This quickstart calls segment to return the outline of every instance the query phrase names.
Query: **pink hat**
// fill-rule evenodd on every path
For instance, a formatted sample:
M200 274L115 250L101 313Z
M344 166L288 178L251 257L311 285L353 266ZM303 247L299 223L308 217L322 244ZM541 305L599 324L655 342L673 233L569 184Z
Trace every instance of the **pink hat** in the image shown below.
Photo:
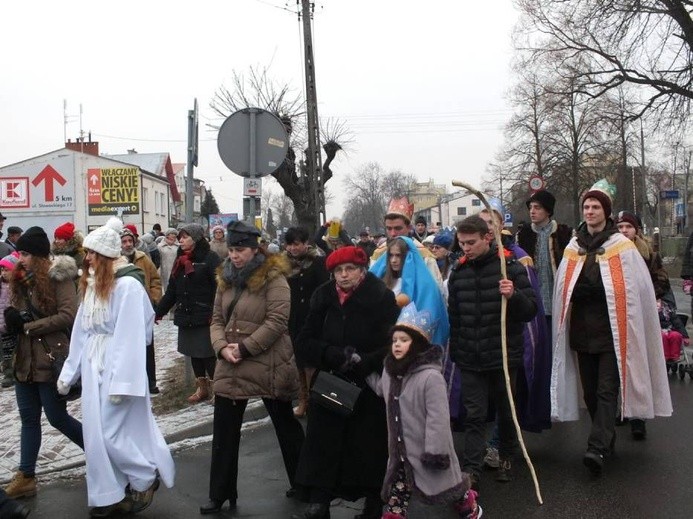
M19 253L15 251L9 255L6 256L0 259L0 266L8 270L13 270L18 262L19 257Z

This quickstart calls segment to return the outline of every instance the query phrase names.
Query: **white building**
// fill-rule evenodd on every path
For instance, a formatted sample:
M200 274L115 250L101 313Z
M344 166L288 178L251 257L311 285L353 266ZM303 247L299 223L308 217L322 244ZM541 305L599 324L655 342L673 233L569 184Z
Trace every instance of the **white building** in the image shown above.
M37 225L43 227L51 238L56 227L68 221L73 222L78 230L86 233L105 223L112 216L121 216L124 222L135 224L141 233L150 230L156 222L165 227L170 220L170 193L169 180L133 163L98 155L98 143L91 142L68 143L64 148L0 168L0 210L7 219L7 225L15 225L24 229Z

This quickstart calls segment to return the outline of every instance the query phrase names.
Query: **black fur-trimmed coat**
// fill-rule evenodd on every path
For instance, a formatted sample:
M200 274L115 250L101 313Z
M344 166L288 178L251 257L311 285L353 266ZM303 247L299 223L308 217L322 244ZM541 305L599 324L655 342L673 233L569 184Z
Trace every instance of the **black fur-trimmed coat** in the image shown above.
M400 466L404 466L408 486L422 501L429 504L450 503L459 500L470 487L469 476L461 471L454 447L450 424L449 407L445 380L441 372L442 351L437 347L433 346L418 355L402 376L393 369L395 359L388 355L385 361L385 367L379 387L386 402L387 414L389 459L381 494L383 501L387 502L391 494L391 489Z

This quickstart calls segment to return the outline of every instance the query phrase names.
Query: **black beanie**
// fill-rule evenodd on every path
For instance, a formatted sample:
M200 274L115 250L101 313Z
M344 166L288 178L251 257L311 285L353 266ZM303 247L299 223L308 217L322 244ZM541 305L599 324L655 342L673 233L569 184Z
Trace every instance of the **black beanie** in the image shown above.
M258 248L258 239L261 235L259 231L256 227L251 226L239 221L232 221L227 227L227 247L249 247Z
M525 206L529 209L531 203L534 202L539 203L549 214L549 216L553 216L555 204L555 198L549 191L545 190L536 191L527 201Z
M16 243L17 250L26 252L34 256L45 257L47 258L50 254L50 242L46 233L41 227L34 226L26 230L20 237Z

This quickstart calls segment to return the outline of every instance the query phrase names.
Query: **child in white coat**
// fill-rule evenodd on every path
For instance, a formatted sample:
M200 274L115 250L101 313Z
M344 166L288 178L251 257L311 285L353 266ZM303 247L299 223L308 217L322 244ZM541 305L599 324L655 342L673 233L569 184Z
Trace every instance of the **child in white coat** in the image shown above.
M413 495L426 504L448 503L454 507L461 518L474 519L481 517L482 510L476 501L477 492L470 489L469 475L461 471L454 448L450 425L450 418L445 380L441 372L442 349L429 343L433 323L428 312L418 312L413 302L404 308L397 323L392 330L392 348L385 360L385 366L379 386L387 406L389 457L386 475L381 495L385 503L382 519L397 519L406 517L410 499Z

